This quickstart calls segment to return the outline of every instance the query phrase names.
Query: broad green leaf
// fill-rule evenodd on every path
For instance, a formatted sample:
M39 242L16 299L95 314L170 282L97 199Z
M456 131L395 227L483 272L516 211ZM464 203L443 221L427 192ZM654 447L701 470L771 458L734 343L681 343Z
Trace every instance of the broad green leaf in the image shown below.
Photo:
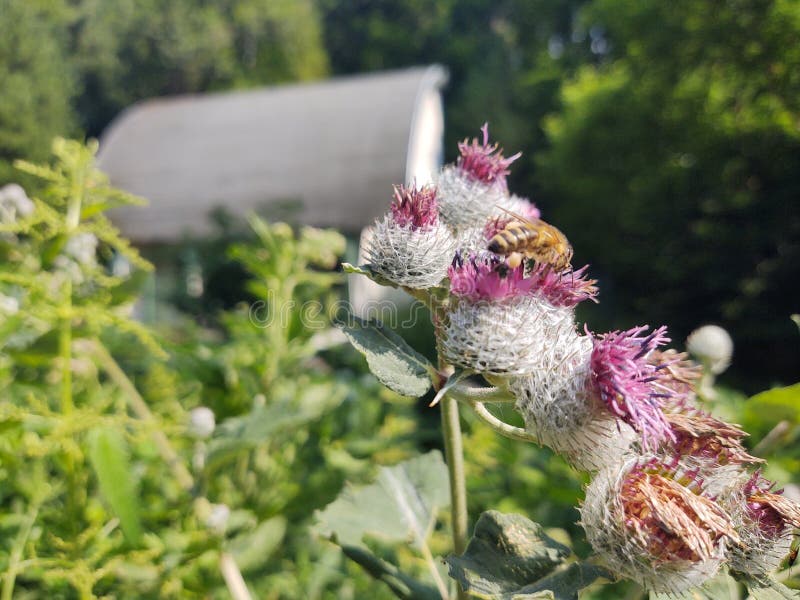
M680 593L665 593L661 594L651 593L649 596L650 600L741 600L742 596L741 591L741 587L737 582L730 574L723 570L716 576L699 587L693 588L687 591Z
M99 482L101 494L107 501L115 515L119 518L122 530L129 543L137 544L142 532L139 517L138 495L128 460L128 449L122 433L117 430L109 428L99 428L90 432L88 439L89 445L89 457Z
M291 431L319 418L328 410L337 405L342 399L344 390L339 390L328 384L319 384L306 387L296 402L283 401L260 407L245 415L227 419L218 426L210 443L206 461L206 469L212 471L243 451L248 450L268 441L274 436Z
M286 532L287 523L285 518L280 515L267 520L260 524L252 531L246 531L233 539L230 543L229 549L233 555L238 566L243 572L254 571L264 566L273 554L281 545Z
M399 336L387 328L377 319L362 319L354 315L347 315L347 322L341 321L335 323L345 334L355 348L365 356L370 370L382 383L394 391L404 396L419 397L425 394L431 385L432 378L437 376L435 369L425 357L415 351Z
M790 386L774 388L754 395L745 403L745 414L751 418L763 421L763 415L769 415L770 422L777 422L781 420L787 420L793 423L800 423L800 382Z
M346 486L337 499L323 510L316 513L316 532L344 546L360 546L366 534L389 542L405 541L412 537L419 546L427 538L434 524L438 510L449 504L448 473L439 451L433 451L394 466L381 468L374 484L358 487Z
M571 553L570 549L546 536L541 526L520 515L488 511L480 516L466 551L462 556L451 556L447 559L451 576L469 593L475 598L505 600L528 600L537 599L570 600L577 599L579 590L595 581L599 577L608 577L607 571L599 567L585 563L575 563L565 566L564 561Z
M382 560L363 548L355 546L343 545L342 550L346 556L361 566L370 576L386 584L393 593L399 598L407 600L441 600L441 596L435 587L418 581L404 574L395 566Z

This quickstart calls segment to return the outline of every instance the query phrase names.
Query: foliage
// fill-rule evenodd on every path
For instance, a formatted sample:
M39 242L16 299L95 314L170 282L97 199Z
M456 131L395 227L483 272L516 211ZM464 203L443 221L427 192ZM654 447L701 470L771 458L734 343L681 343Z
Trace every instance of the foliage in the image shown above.
M69 65L69 59L63 51L63 35L53 23L53 17L59 13L47 2L23 0L1 0L0 8L0 79L3 83L0 99L0 186L14 179L12 164L14 159L24 157L34 160L41 160L47 157L52 136L71 133L75 123L75 116L70 101L75 85Z
M795 361L790 352L771 352L777 344L789 350L795 334L787 319L794 302L782 291L798 260L800 223L792 205L798 192L797 172L800 141L796 127L799 53L787 40L797 37L800 13L795 3L753 1L664 3L599 0L586 9L584 20L602 24L610 47L602 64L581 69L576 77L562 88L563 110L546 121L551 148L539 156L539 178L551 196L560 200L552 215L573 233L573 242L583 249L615 291L614 311L625 315L626 324L652 318L668 321L676 333L684 336L701 321L723 322L740 345L739 367L755 379L759 372L790 379Z
M341 276L330 271L344 247L343 238L334 232L306 228L295 234L288 226L252 220L257 241L230 249L249 271L251 292L258 301L220 316L224 329L215 333L178 327L163 338L129 317L141 276L150 268L102 216L107 207L140 201L109 186L105 176L92 167L95 147L57 139L53 166L20 163L20 168L44 181L31 213L2 224L0 276L0 383L4 398L0 415L0 474L2 598L48 595L63 597L226 597L222 570L236 564L255 595L272 598L382 596L364 576L344 578L338 554L308 534L311 513L334 498L345 478L364 480L372 470L365 456L396 463L418 444L408 402L359 377L338 360L326 361L320 353L342 342L333 335L326 315L337 300L335 287ZM219 422L211 436L193 428L188 410L199 405L211 406Z

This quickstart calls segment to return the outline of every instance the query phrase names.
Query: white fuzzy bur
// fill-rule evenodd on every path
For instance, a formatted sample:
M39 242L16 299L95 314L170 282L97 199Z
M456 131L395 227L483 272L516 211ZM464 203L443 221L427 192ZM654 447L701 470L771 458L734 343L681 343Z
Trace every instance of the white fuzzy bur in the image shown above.
M630 525L632 516L626 514L620 493L626 476L636 465L645 463L651 456L631 457L619 465L606 468L597 474L587 488L585 500L580 510L581 524L594 551L612 572L634 580L648 590L659 594L678 594L702 584L716 574L726 557L726 540L721 540L714 546L712 556L704 560L669 560L664 557L654 556L648 545L652 543L645 531L634 531Z
M439 285L446 276L455 252L455 240L446 226L441 223L416 230L410 226L399 226L389 215L377 222L367 246L366 255L372 269L377 273L396 284L417 289L425 289Z
M488 217L496 212L496 206L502 203L507 196L505 189L500 184L488 184L471 179L455 166L448 166L443 169L436 181L439 213L442 220L453 229L459 231L473 227L482 227Z
M573 329L572 334L562 338L559 344L546 348L538 355L536 367L523 375L507 379L507 386L517 400L516 408L523 416L527 430L537 436L540 444L545 445L562 455L576 469L593 472L620 461L638 437L631 427L615 418L591 395L589 378L592 343L590 337L578 335Z
M537 368L541 354L552 347L558 347L574 334L575 328L572 309L553 306L539 297L519 296L502 300L473 302L464 298L459 299L448 315L448 321L441 340L442 351L447 362L483 373L498 375L509 375L527 373Z

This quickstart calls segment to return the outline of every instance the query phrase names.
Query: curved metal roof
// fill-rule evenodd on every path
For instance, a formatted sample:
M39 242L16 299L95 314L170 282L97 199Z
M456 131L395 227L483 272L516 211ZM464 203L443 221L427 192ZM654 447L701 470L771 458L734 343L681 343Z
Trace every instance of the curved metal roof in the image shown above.
M436 65L325 81L251 90L147 100L128 109L110 125L100 140L99 166L108 173L113 184L150 200L148 208L127 207L113 211L112 218L125 235L138 242L171 241L186 233L202 235L210 230L208 212L219 207L236 216L259 211L277 202L301 203L300 222L356 232L387 210L392 184L414 179L425 180L441 165L443 120L440 91L448 79L444 68Z

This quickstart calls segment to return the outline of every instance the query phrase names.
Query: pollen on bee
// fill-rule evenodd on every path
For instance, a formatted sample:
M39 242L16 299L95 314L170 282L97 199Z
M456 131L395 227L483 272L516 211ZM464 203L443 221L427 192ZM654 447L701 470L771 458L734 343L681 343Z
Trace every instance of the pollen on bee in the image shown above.
M507 258L507 263L510 268L515 269L521 264L523 256L520 252L514 252L509 254Z

